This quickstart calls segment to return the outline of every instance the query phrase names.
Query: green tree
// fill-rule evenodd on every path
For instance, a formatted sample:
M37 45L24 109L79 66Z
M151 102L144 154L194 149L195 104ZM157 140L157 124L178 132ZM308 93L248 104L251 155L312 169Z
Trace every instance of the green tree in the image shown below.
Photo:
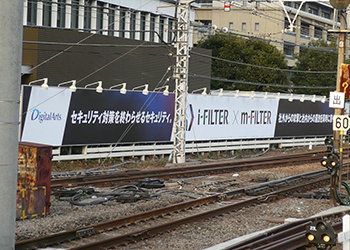
M297 60L295 67L292 69L303 71L337 71L338 51L337 53L335 41L329 44L323 40L317 40L309 43L309 47L305 48L301 48L300 53L294 56ZM319 87L332 86L336 87L336 73L328 74L330 73L316 73L318 74L310 73L300 73L292 73L291 80L295 85L300 86ZM312 94L329 96L329 89L295 89L294 93Z
M213 89L222 88L226 90L230 90L237 89L247 91L278 91L281 89L272 85L289 85L286 73L278 70L263 68L259 68L243 64L256 65L266 67L280 69L287 69L288 67L284 55L274 46L265 41L253 38L248 39L232 34L219 32L200 41L197 46L203 48L212 49L212 56L226 60L225 61L212 58L212 77L216 77L231 80L248 82L253 83L258 83L269 84L269 86L256 85L252 84L227 82L227 81L212 80L211 84Z

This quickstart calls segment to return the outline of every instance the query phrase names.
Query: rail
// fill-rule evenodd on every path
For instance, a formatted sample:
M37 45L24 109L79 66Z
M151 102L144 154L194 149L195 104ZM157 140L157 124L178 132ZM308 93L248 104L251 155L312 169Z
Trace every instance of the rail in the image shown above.
M239 159L235 160L214 162L194 165L185 167L181 166L170 168L139 171L116 172L105 175L92 175L87 172L81 172L75 176L69 176L69 178L53 178L51 182L51 190L61 189L66 187L89 186L100 186L130 183L146 178L152 179L155 178L160 178L166 180L173 178L186 178L195 176L199 176L211 174L218 174L243 171L248 170L274 167L289 164L298 164L308 162L320 161L325 151L316 151L314 150L306 153L286 154L277 156L263 157L258 157L247 159ZM325 168L321 170L327 172Z
M147 156L163 156L172 154L173 150L173 142L158 142L156 143L143 143L124 145L124 144L116 146L112 145L107 146L105 145L98 146L94 145L55 147L53 150L53 161L78 160L109 158L140 157L142 161ZM323 146L325 137L286 138L247 139L235 140L214 141L196 142L186 142L186 153L201 153L227 151L231 151L249 149L268 149L272 147L278 148L299 147ZM73 148L77 149L77 152L73 152ZM66 153L62 153L65 149Z
M108 246L142 239L159 233L167 229L174 228L180 225L232 211L245 207L282 198L285 195L296 190L310 189L310 186L320 186L319 182L329 182L329 176L321 177L325 174L325 170L318 170L264 183L246 187L244 187L194 200L181 203L130 216L117 219L68 231L60 232L37 238L21 241L16 243L16 250L35 249L39 246L49 246L54 245L60 242L64 242L74 240L78 238L96 234L138 222L141 222L181 211L186 211L187 209L218 201L225 199L229 200L245 196L247 191L252 189L265 187L265 193L253 197L250 196L243 200L237 200L233 203L210 211L201 213L168 223L152 228L147 228L125 235L121 235L112 240L112 244L109 239L106 239ZM86 246L74 248L75 249L99 249L94 245L89 248ZM273 190L278 188L278 192ZM277 194L285 194L283 195L275 195Z

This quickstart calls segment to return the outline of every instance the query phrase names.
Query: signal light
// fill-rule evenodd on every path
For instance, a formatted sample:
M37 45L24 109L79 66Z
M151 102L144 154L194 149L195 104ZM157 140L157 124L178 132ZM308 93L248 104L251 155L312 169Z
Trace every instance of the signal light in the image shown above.
M315 238L316 237L312 234L308 234L307 237L307 238L309 241L313 241Z
M334 174L336 173L336 169L338 168L340 164L339 157L337 154L333 153L333 154L324 155L320 163L321 163L322 166L327 168L329 172L329 173Z
M330 152L333 150L334 141L333 140L331 137L326 137L325 141L324 141L326 148L327 146L327 151Z
M317 246L317 249L326 249L326 246L332 246L336 245L337 238L337 234L329 223L322 221L314 221L309 227L306 231L306 239L309 244Z
M322 238L324 242L328 243L331 239L328 235L323 235Z
M318 223L317 224L316 230L317 229L318 230L325 231L327 228L326 224L324 224L326 223L322 221Z
M323 156L323 157L321 161L321 165L325 167L327 166L328 160L328 156L327 155Z

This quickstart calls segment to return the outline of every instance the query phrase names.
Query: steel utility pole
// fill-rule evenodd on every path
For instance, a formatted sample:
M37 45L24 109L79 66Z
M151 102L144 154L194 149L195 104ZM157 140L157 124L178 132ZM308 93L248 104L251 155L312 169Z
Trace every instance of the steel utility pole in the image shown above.
M336 92L341 93L343 88L344 96L346 96L348 86L342 86L341 78L343 77L342 72L342 65L345 59L345 50L346 40L345 42L346 34L350 31L346 29L346 17L343 11L349 6L350 0L330 0L330 4L340 13L340 26L339 30L331 30L328 32L333 32L339 34L338 46L339 50L338 55L337 74L336 83ZM335 154L339 154L339 169L335 172L336 174L331 175L330 190L330 198L334 205L336 205L338 200L337 191L337 183L339 193L341 189L341 177L343 161L343 131L334 129L333 135L334 139L333 150ZM344 114L344 108L335 108L334 117L339 117ZM335 103L330 103L330 107L332 105ZM345 81L346 85L349 84ZM345 101L343 99L343 104ZM334 18L336 19L336 15ZM332 100L329 101L332 102Z
M1 29L0 44L0 90L0 179L0 239L0 250L6 250L15 249L15 229L16 207L17 174L18 158L18 140L19 118L19 103L21 78L23 19L23 0L11 0L9 1L1 1L0 16Z
M189 50L189 33L190 21L189 17L190 7L190 1L178 1L176 9L177 18L176 31L176 42L175 46L176 50L176 63L174 71L175 87L175 104L174 127L174 146L173 163L185 163L186 127L186 109L188 85L188 72Z
M338 180L334 180L331 179L331 189L335 189L336 187L337 181L338 181L338 189L340 193L341 187L341 176L343 160L343 153L342 155L343 150L342 146L343 136L343 131L334 131L334 148L336 153L339 153L339 165ZM336 90L337 92L341 92L341 80L340 76L341 72L341 66L344 62L345 52L344 54L345 49L345 45L346 41L345 42L346 33L344 32L340 32L339 35L339 40L338 45L339 49L338 56L337 75ZM342 13L340 16L340 31L345 31L346 27L346 18ZM343 115L344 113L344 109L335 109L335 115ZM332 190L330 191L334 191L330 193L335 193L336 190ZM333 197L333 200L335 200L335 197Z

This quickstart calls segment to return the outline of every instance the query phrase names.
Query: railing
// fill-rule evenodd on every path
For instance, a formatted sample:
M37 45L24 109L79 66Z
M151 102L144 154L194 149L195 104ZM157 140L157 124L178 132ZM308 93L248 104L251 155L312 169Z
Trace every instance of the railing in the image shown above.
M141 157L141 160L144 160L146 156L152 156L159 155L157 156L171 155L173 151L173 143L171 142L162 143L122 145L114 146L115 145L105 146L86 145L78 147L80 152L76 153L68 152L68 154L61 154L62 149L68 149L71 147L65 147L63 148L59 147L53 149L53 161L77 160L94 159L114 158L135 157ZM186 153L202 153L209 152L230 151L250 149L288 148L293 147L305 147L320 146L324 145L325 137L306 137L302 138L278 138L256 139L227 140L223 141L187 142L186 144Z

